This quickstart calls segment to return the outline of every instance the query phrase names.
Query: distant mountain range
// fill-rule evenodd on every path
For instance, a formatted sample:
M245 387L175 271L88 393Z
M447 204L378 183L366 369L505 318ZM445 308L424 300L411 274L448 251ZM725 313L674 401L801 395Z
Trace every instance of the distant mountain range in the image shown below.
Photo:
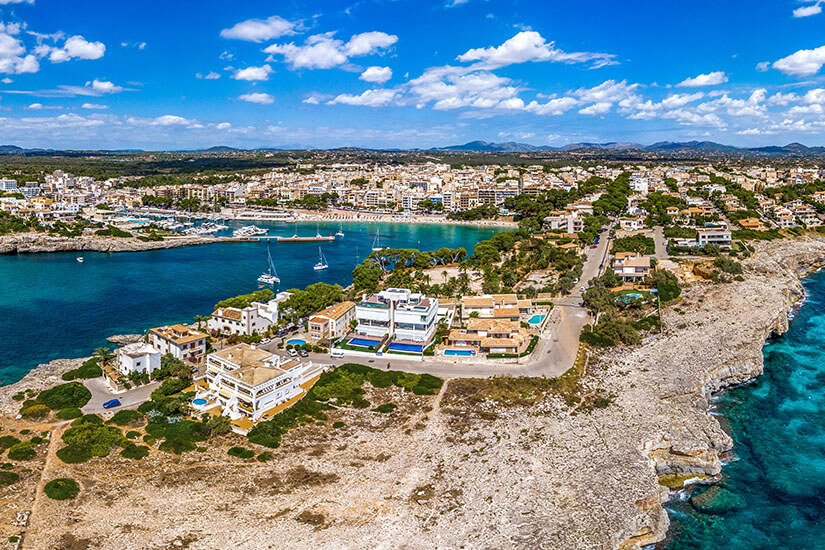
M579 143L570 144L558 147L548 146L537 146L525 143L511 142L503 142L499 143L482 141L473 141L460 145L456 145L433 149L440 151L471 152L529 153L546 152L565 152L581 150L593 150L622 151L635 150L654 153L679 153L698 152L732 154L796 155L801 156L816 156L825 154L825 147L808 147L799 143L793 143L783 146L771 146L748 148L744 148L707 141L672 142L668 141L659 142L646 146L635 142Z
M427 149L409 149L415 152L469 152L510 153L577 152L598 154L599 151L621 155L626 151L631 156L637 151L647 157L654 157L660 155L679 157L695 155L722 156L779 156L812 157L825 156L825 147L818 146L809 147L799 143L792 143L782 146L769 146L746 148L722 144L710 141L693 141L681 142L663 141L648 145L632 142L612 142L600 143L582 142L557 147L551 146L538 146L526 143L514 142L489 142L480 140L457 145ZM28 149L13 145L0 145L0 155L34 155L95 153L104 154L135 153L151 152L138 149L106 150L59 150L34 148ZM203 154L224 154L254 151L293 151L317 149L314 147L300 144L281 145L245 149L228 146L215 146L203 149L169 151L180 153ZM341 152L403 152L408 150L394 148L376 149L353 147L341 147L330 150Z

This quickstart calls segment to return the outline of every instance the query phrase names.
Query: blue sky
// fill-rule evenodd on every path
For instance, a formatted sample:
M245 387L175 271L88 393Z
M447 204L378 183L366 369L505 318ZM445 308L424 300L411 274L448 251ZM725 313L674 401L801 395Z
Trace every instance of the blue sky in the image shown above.
M427 147L454 144L476 139L558 145L583 141L639 141L706 139L738 145L782 144L793 141L822 146L825 126L825 14L820 1L580 2L497 0L299 2L191 0L124 2L81 0L0 0L0 142L30 147L167 149L227 145L242 147L294 145L318 146Z

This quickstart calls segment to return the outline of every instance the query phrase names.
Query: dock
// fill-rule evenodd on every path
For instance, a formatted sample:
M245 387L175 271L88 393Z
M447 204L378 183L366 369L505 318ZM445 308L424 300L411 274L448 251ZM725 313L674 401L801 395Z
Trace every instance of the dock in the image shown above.
M308 237L301 237L294 235L295 236L287 237L278 236L274 237L277 243L295 242L331 242L335 241L335 235L323 236L319 235Z

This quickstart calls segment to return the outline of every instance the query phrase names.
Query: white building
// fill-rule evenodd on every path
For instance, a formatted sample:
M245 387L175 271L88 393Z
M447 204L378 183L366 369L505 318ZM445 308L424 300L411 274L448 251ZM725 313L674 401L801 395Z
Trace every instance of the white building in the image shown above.
M228 416L234 420L245 416L253 421L259 420L263 413L285 402L302 393L300 385L304 380L304 375L312 369L312 363L305 364L293 359L282 361L281 357L246 344L241 344L207 355L206 374L209 390L201 397L215 399L222 408L222 414Z
M152 328L149 333L151 344L163 355L169 353L177 359L198 362L204 357L206 350L206 334L181 324Z
M16 192L18 189L17 185L17 181L8 179L4 179L0 178L0 192Z
M151 345L141 342L136 342L119 348L116 352L116 356L118 369L122 374L127 376L134 372L148 374L161 367L161 353Z
M646 276L650 274L652 268L651 261L651 257L646 255L641 255L635 252L617 252L613 262L613 270L616 275L626 282L634 282L643 280Z
M355 315L358 322L356 334L381 338L387 336L394 339L407 340L418 342L429 342L435 332L438 308L438 299L429 298L419 293L414 293L408 289L389 288L365 299L356 305Z
M251 335L255 333L262 333L278 321L278 303L275 299L267 303L252 302L249 306L242 308L229 307L215 309L207 323L209 330L228 334Z

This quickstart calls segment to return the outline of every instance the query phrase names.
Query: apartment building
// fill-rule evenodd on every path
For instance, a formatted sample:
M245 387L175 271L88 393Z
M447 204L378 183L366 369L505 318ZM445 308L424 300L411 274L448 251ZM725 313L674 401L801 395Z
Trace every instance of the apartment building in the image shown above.
M215 309L206 325L210 331L219 332L223 334L251 335L256 333L261 334L278 321L278 304L275 299L267 303L252 302L249 306L242 308L227 307Z
M578 212L556 211L550 211L543 221L544 228L548 230L561 230L567 233L577 233L582 231L584 221L583 217L579 216Z
M159 351L162 356L168 353L178 359L193 362L198 362L203 359L206 351L207 334L180 324L151 328L149 335L152 346Z
M451 330L447 338L447 346L470 347L475 348L484 353L518 353L522 345L527 340L527 334L518 321L494 319L471 318L467 320L466 328Z
M303 376L311 367L311 363L305 364L293 359L287 360L247 344L240 344L208 355L206 365L206 375L209 391L204 397L216 400L222 408L222 414L234 419L245 417L253 421L259 420L264 413L302 393L300 385L303 381Z
M438 308L438 300L413 292L408 289L390 288L364 299L355 306L355 316L358 323L355 332L360 335L382 338L387 335L390 339L407 340L417 342L429 342L435 332Z
M730 247L732 243L732 234L730 229L724 228L710 228L708 229L699 229L697 232L697 246L702 247L709 244L715 245L721 247Z
M334 340L344 335L349 330L350 324L356 317L356 303L349 301L345 301L333 305L317 313L311 317L308 324L309 334L310 338L315 341L328 340Z

